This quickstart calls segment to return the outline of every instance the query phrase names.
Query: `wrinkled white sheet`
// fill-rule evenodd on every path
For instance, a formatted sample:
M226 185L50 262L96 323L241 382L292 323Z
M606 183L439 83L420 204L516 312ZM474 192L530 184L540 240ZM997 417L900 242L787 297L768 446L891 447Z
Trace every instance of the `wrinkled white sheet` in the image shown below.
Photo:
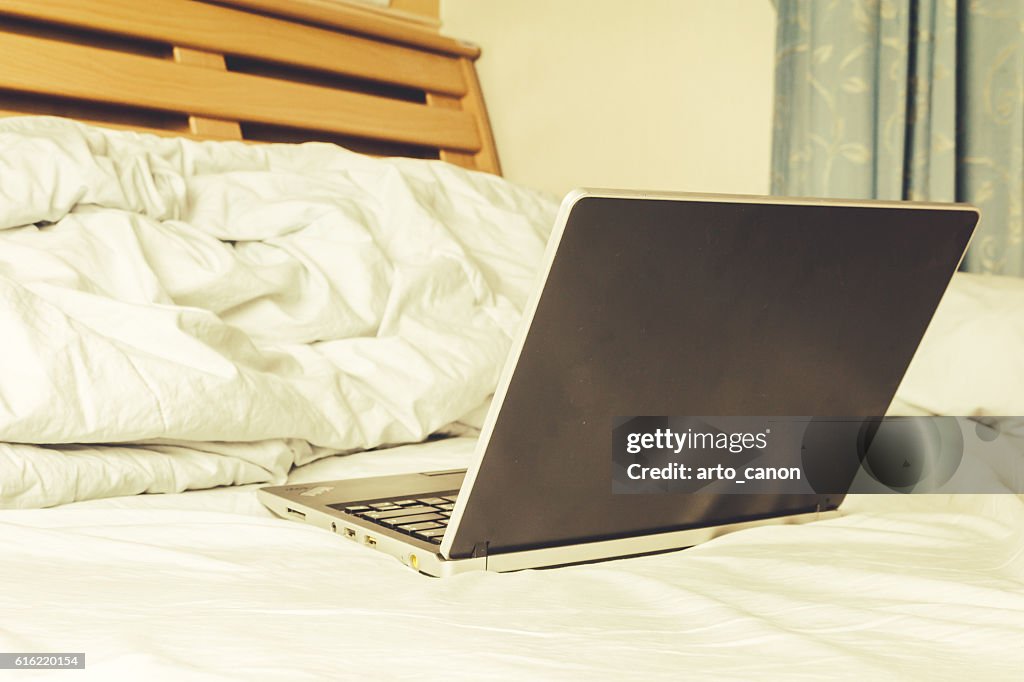
M289 468L324 455L419 440L477 410L492 392L533 280L557 206L552 199L487 174L472 173L441 162L368 158L325 143L296 146L191 142L92 128L61 119L24 117L0 123L0 506L35 507L105 496L282 480Z
M0 608L0 651L86 651L88 667L75 679L230 680L375 680L438 678L464 680L750 680L1019 680L1024 658L1024 508L1018 496L875 496L848 499L844 517L804 526L772 526L743 531L682 552L589 565L502 575L479 573L439 581L416 574L395 560L319 529L272 517L255 500L254 485L217 490L96 500L53 509L0 511ZM466 463L474 443L466 438L319 460L295 471L290 480L305 481L455 467Z

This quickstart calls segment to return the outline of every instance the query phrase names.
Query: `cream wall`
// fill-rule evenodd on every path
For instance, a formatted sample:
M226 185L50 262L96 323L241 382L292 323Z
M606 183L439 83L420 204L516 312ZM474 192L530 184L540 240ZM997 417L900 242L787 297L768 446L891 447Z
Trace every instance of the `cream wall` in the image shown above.
M769 185L775 11L768 0L441 0L442 32L480 44L484 52L477 65L506 178L561 194L579 185L767 194Z

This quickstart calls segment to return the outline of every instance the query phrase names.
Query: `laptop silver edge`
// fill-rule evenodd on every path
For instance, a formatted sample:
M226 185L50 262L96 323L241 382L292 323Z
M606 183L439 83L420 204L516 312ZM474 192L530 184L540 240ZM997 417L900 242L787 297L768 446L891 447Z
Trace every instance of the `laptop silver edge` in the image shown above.
M282 497L264 488L258 491L258 499L278 516L318 527L394 557L415 570L434 577L448 577L467 572L482 570L501 572L583 563L676 550L696 545L732 532L767 525L797 524L839 517L841 512L834 510L754 520L744 522L601 541L497 554L476 558L448 559L423 543L412 543L407 536L377 526L359 525L347 515Z

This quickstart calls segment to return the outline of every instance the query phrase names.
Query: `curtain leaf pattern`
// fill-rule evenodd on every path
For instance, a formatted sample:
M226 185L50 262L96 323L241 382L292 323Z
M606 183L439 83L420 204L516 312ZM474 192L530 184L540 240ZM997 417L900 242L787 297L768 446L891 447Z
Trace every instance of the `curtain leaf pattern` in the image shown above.
M1024 276L1024 0L778 0L772 191L778 195L971 202L982 209L983 219L965 262L968 270Z

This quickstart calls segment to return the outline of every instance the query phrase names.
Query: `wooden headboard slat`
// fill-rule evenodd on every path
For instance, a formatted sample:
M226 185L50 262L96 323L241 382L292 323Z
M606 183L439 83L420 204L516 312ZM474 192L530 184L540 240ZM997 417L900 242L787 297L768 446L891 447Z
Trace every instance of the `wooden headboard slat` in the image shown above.
M95 31L99 31L225 54L242 56L442 93L464 95L466 89L457 58L275 19L215 5L176 0L4 0L0 5L0 13Z
M186 113L219 119L290 126L447 149L478 151L482 142L471 114L362 94L256 76L178 64L174 62L0 31L0 88L40 94L57 94L68 97Z
M236 121L229 121L198 116L190 115L188 121L190 133L201 136L208 136L213 138L236 139L242 139L241 125ZM221 71L226 71L226 63L223 55L177 46L173 48L173 57L176 62L182 64L187 64L203 68L209 68Z
M501 169L495 140L491 128L482 90L473 63L467 59L462 59L460 64L467 87L467 95L460 100L461 110L471 115L478 128L480 139L480 144L474 152L474 163L476 168L483 169L501 176Z
M474 44L441 35L433 31L392 18L381 16L380 11L321 0L221 0L222 3L288 18L297 19L316 25L337 28L450 55L474 59L480 57L480 48Z
M192 133L185 128L177 129L170 127L164 128L147 125L135 122L120 122L98 116L92 116L87 113L74 116L75 121L96 126L135 132L153 134L166 137L186 137L191 139L202 140L221 139L208 134L201 135ZM24 110L0 108L0 117L13 117L26 115ZM33 107L44 114L55 115L68 112L58 112L54 106L49 110L38 102L33 102Z
M477 168L476 161L472 153L461 151L441 150L439 155L441 160L460 166L468 168ZM429 105L442 108L456 110L461 110L462 107L460 99L446 95L427 93L427 101Z

